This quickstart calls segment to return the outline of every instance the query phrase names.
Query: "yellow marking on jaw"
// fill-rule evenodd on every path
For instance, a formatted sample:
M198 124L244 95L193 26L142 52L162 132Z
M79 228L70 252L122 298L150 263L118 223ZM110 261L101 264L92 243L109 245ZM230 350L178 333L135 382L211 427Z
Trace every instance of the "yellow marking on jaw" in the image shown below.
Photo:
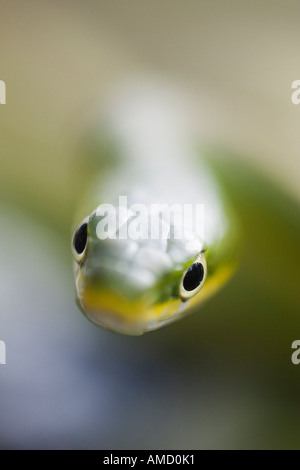
M186 315L191 308L204 302L210 297L227 281L236 267L232 265L228 265L221 268L212 276L208 276L203 287L199 293L185 302L178 298L172 298L160 304L151 305L148 297L142 297L136 300L130 300L122 297L115 293L103 288L94 288L90 286L84 286L79 289L79 300L87 316L95 323L114 330L123 330L132 334L139 334L144 331L159 328L164 322L168 323L181 317ZM79 284L82 279L81 272L77 279Z
M172 317L177 311L181 303L181 299L171 299L163 303L150 306L147 303L145 298L141 298L137 300L129 300L119 296L116 294L104 289L94 289L91 287L86 287L81 290L80 302L83 308L86 312L91 313L93 317L93 321L97 322L97 312L99 312L99 317L105 315L110 315L114 317L116 321L141 324L148 324Z

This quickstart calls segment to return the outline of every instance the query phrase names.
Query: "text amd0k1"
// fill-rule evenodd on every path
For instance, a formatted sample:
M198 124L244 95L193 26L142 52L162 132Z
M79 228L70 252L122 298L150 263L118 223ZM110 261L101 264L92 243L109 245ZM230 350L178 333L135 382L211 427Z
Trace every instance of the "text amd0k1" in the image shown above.
M180 465L184 464L193 465L194 463L194 454L174 454L176 455L168 454L159 455L157 454L151 454L146 457L141 458L136 456L115 456L112 454L109 456L104 457L103 464L112 465L128 465L133 468L136 464L141 463L158 465L167 464L176 464Z

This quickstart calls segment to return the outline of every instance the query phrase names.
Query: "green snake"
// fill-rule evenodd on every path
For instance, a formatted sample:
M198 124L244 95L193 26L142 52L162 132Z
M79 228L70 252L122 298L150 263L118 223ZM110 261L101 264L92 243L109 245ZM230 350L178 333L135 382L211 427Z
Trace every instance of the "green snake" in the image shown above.
M227 197L209 165L201 156L189 119L184 117L185 110L180 100L168 87L149 84L137 85L115 91L114 96L104 113L94 119L90 146L99 165L99 174L89 184L72 239L72 248L78 305L87 317L98 325L122 334L137 335L156 329L182 317L213 295L231 275L235 267L236 221ZM157 219L164 229L157 232L155 238L150 230L149 216L153 207L171 208L175 206L195 208L201 206L203 210L203 231L197 224L195 212L191 211L189 217L179 219L170 217L166 210L158 211ZM112 232L108 227L109 215L104 210L108 203L114 210L118 224L113 226ZM130 209L125 218L121 218L120 196ZM130 223L136 236L119 237L122 226L128 236ZM99 236L99 226L105 232L107 236ZM137 206L145 210L131 210Z

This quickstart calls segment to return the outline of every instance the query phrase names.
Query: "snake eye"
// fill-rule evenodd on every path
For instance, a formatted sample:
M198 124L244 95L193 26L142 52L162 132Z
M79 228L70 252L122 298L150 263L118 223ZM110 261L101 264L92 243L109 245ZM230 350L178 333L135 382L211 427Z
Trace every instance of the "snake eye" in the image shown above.
M87 222L83 222L76 230L73 236L72 242L73 252L75 258L78 262L83 258L85 250L87 243Z
M180 286L180 296L182 300L186 300L192 297L198 293L201 289L204 284L206 278L207 270L206 260L204 254L205 253L201 253L197 260L193 263L191 267L185 271Z

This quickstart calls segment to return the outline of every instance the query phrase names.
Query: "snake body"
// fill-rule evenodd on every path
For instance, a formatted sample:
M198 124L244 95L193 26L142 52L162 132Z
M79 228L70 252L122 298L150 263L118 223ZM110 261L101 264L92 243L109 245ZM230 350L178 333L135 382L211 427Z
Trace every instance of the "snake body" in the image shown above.
M182 317L213 294L230 277L234 264L232 254L234 250L233 221L231 208L211 170L201 157L179 100L168 88L142 84L116 93L105 115L96 120L93 144L100 168L99 175L90 184L84 200L84 218L74 231L72 246L78 304L87 317L100 326L122 334L137 335L158 328ZM183 220L169 217L166 209L174 206L203 208L203 222L201 231L195 229L199 212L193 211ZM114 208L117 216L118 227L108 233L105 239L98 231L106 231L108 216L104 210L107 204ZM153 207L159 207L155 219L163 228L155 238L150 230L149 214L153 214ZM120 197L130 209L123 221L124 206L120 212ZM125 227L127 236L120 237L120 227ZM136 236L128 236L130 229Z

